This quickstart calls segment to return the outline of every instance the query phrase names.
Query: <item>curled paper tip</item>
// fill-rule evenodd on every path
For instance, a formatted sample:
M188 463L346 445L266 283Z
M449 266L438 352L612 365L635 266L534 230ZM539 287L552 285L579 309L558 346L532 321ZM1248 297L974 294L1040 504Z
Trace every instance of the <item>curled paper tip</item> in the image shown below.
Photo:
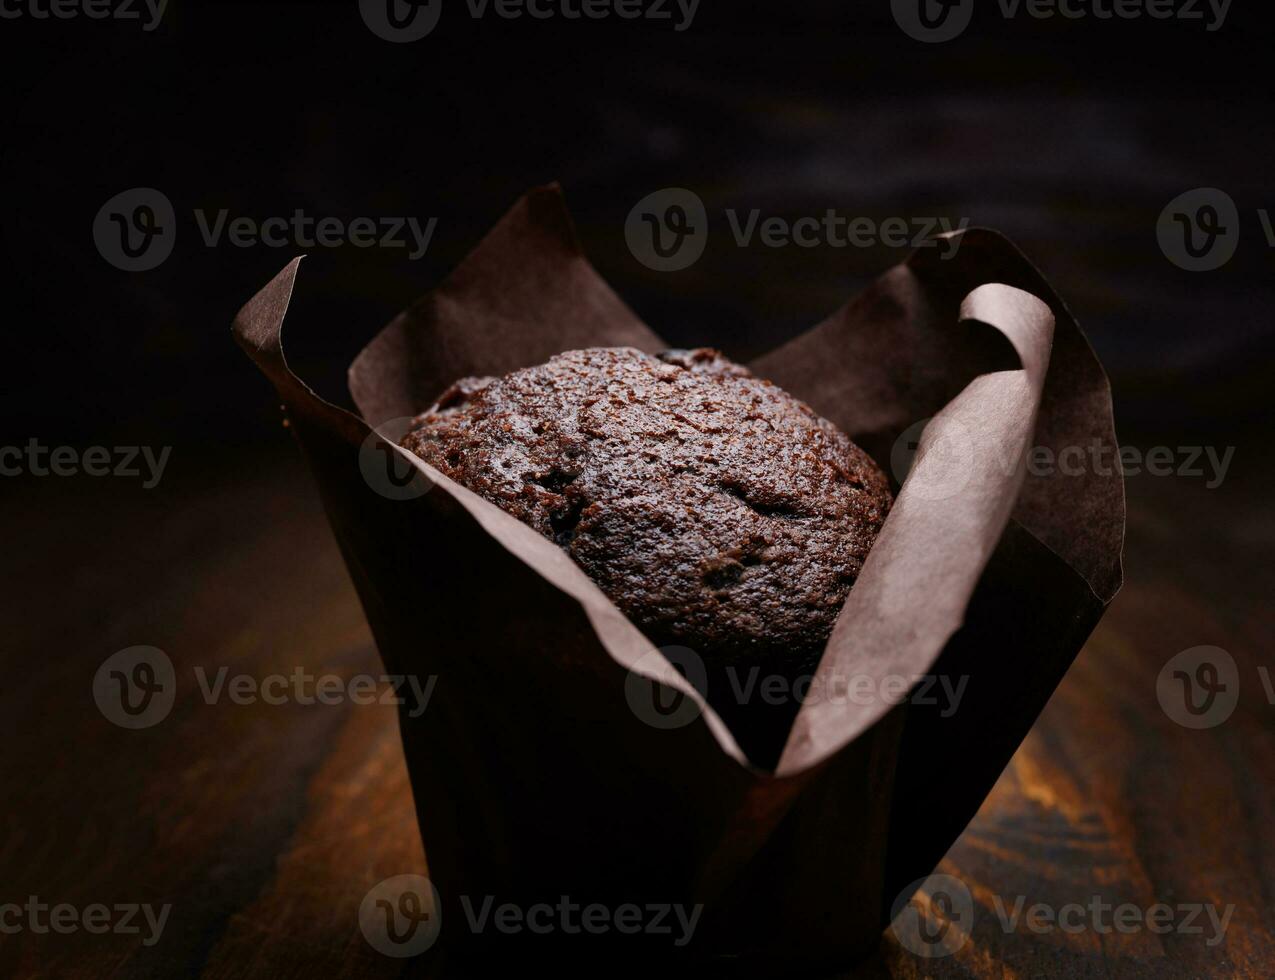
M778 769L785 774L814 764L860 735L902 702L884 693L900 677L910 687L930 670L949 639L962 624L970 598L1015 503L1023 477L1022 466L1035 426L1054 329L1054 318L1047 305L1028 292L992 282L970 291L960 303L959 318L977 320L1003 333L1020 353L1021 367L977 377L926 425L910 472L846 602L814 678L820 690L835 690L839 680L851 678L879 694L860 703L823 699L806 703L799 713Z
M264 287L242 307L232 323L232 332L239 343L247 349L266 350L278 345L279 330L291 299L297 273L303 256L297 256L291 261Z
M1001 283L986 283L972 290L960 303L959 321L978 321L1001 331L1013 345L1025 370L1036 379L1042 377L1047 367L1055 321L1049 306L1041 299L1029 292Z

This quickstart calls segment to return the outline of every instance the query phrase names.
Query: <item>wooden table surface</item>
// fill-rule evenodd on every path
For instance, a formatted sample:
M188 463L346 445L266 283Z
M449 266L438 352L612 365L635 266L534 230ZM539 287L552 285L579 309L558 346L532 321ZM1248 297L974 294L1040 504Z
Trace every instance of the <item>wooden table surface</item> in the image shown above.
M359 904L371 885L393 874L426 872L392 706L206 703L190 673L196 667L262 676L305 668L313 674L380 674L376 651L306 472L282 436L273 455L208 459L179 451L161 487L144 492L135 480L45 479L5 487L3 564L9 596L0 705L7 745L1 756L0 902L172 904L160 940L147 946L146 934L0 933L0 976L388 977L439 970L384 957L363 940L357 921ZM1269 663L1272 522L1260 494L1231 483L1209 492L1196 480L1131 479L1127 585L980 812L938 869L967 883L976 901L971 940L948 959L919 960L887 932L877 953L846 976L1271 976L1275 968L1275 850L1275 725L1258 666ZM1100 897L1111 904L1204 903L1235 907L1220 943L1203 934L1004 931L995 911L1020 897L1056 907ZM1202 732L1178 727L1158 706L1154 681L1169 656L1200 643L1222 646L1235 657L1241 676L1240 706L1226 723ZM136 732L114 726L96 708L90 689L98 665L116 651L142 643L166 650L179 671L178 702L162 723Z

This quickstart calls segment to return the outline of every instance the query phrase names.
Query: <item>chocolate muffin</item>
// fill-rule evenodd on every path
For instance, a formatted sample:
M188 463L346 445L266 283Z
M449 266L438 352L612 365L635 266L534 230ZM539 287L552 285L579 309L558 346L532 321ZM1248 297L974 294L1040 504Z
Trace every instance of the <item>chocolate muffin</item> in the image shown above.
M814 670L831 629L891 504L886 478L870 458L839 430L790 395L712 350L669 351L655 357L630 348L598 348L565 352L540 365L498 378L467 378L457 382L417 419L401 444L449 477L522 520L562 547L655 644L690 647L710 670L708 697L757 764L774 763L797 705L790 700L765 712L740 702L750 686L755 700L761 678L775 672L791 681Z

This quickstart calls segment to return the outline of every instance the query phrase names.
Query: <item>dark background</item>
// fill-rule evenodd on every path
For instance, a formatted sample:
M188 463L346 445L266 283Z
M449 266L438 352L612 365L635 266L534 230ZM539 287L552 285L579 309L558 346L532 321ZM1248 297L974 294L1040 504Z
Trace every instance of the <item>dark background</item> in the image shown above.
M1235 3L1218 33L1197 22L1002 18L988 1L961 38L931 46L912 41L894 23L887 3L703 1L690 30L632 21L471 20L457 1L425 40L391 45L365 28L354 3L172 3L155 32L116 21L6 21L4 191L11 339L4 440L176 442L173 466L190 466L206 448L273 440L274 409L266 387L226 336L234 311L301 248L204 246L192 211L267 218L273 215L439 217L435 238L425 258L409 262L403 249L310 249L294 308L289 348L299 370L329 397L344 398L343 367L381 324L440 279L519 195L535 184L560 180L595 265L654 328L678 344L716 344L743 358L764 351L824 317L907 249L736 249L721 212L728 207L786 215L947 216L1001 229L1038 263L1071 305L1112 375L1122 436L1233 440L1261 415L1272 352L1272 260L1255 209L1275 205L1271 189L1270 38L1258 4ZM623 220L639 197L669 185L696 190L712 215L707 254L691 271L661 275L643 268L624 247ZM1187 273L1168 263L1155 242L1155 220L1171 197L1199 185L1226 189L1244 216L1240 247L1230 264L1212 273ZM163 190L178 210L177 249L161 267L145 273L120 273L97 255L90 231L94 214L111 195L139 185Z
M180 666L231 664L253 673L381 669L348 578L270 387L230 339L233 314L301 249L203 245L193 213L439 218L429 253L413 263L402 249L309 249L288 320L291 365L324 396L345 403L344 367L385 322L439 281L528 187L559 180L594 265L656 331L677 345L716 345L745 360L814 325L910 250L734 247L724 208L788 216L947 217L1000 229L1022 248L1070 305L1111 375L1120 441L1134 445L1238 447L1224 484L1207 490L1204 477L1130 477L1126 587L975 822L940 866L980 886L980 934L960 958L926 965L888 942L863 975L1261 976L1275 955L1269 827L1275 820L1275 730L1254 669L1270 660L1272 569L1268 395L1275 351L1273 260L1256 209L1275 207L1270 18L1255 0L1236 0L1220 32L1196 22L1003 18L984 0L960 39L924 46L901 33L885 0L703 1L689 31L638 22L471 21L454 0L429 38L398 46L375 37L348 3L173 2L153 34L133 22L0 20L5 356L0 445L174 447L162 484L148 491L133 479L0 477L0 572L5 582L0 790L0 901L36 893L48 900L173 902L174 918L154 949L125 936L0 938L0 975L398 976L399 968L357 938L357 904L375 880L424 867L392 710L206 707L189 692L163 726L133 733L108 725L88 697L94 671L110 653L140 642L164 648ZM1101 892L1139 902L1206 899L1240 906L1226 944L1214 950L1189 937L1055 940L997 931L983 896L1024 894L1060 905ZM1178 728L1155 703L1155 677L1172 655L1201 643L1230 649L1245 678L1232 722L1205 733ZM683 273L652 273L627 251L623 222L639 198L667 186L695 190L712 216L705 257ZM176 251L156 270L132 274L113 269L94 248L92 219L109 197L141 185L163 190L178 210ZM1236 257L1215 272L1186 273L1161 254L1155 222L1171 198L1207 185L1229 192L1242 214Z

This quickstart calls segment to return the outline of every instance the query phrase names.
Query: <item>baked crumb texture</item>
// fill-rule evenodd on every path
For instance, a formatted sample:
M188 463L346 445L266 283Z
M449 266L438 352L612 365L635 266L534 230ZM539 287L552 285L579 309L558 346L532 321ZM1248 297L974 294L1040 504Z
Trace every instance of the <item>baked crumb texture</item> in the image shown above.
M457 382L417 419L401 444L436 468L558 543L655 644L688 646L711 664L786 664L785 674L813 667L891 504L886 478L870 458L839 430L787 393L709 349L669 351L657 357L629 348L595 348L562 353L545 364L497 378L467 378Z

